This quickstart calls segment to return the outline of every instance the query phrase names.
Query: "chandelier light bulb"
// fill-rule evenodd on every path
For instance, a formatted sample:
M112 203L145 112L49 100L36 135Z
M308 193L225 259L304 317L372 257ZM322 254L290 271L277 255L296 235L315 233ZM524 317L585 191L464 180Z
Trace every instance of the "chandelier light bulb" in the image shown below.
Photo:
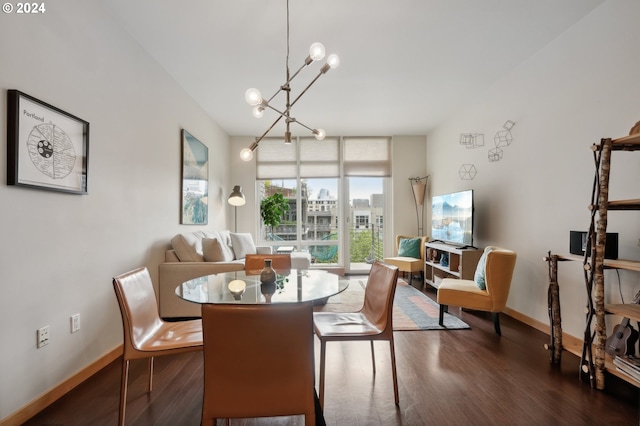
M253 151L249 148L245 148L240 151L240 158L244 161L250 161L253 157Z
M246 100L248 104L253 106L261 104L262 100L262 98L261 94L259 90L255 88L249 88L245 93L245 100Z
M318 42L315 42L310 46L309 55L314 61L318 61L324 58L325 54L325 48L323 44Z
M340 60L338 55L336 54L332 54L328 56L327 60L327 64L333 69L338 67L340 63Z
M258 105L253 108L252 113L255 118L262 118L264 114L265 109L262 106Z
M313 132L317 140L320 141L324 140L326 136L326 133L324 129L314 129Z

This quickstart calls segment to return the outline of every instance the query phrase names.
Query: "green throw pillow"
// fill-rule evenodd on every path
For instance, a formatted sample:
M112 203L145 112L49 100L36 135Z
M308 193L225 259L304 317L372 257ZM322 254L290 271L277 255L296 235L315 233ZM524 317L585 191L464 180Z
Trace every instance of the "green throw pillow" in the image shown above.
M477 286L482 290L486 290L486 279L485 275L486 269L486 261L488 253L493 250L493 247L487 247L484 251L481 257L478 262L474 277L474 280Z
M413 238L411 239L400 239L400 242L398 252L398 257L410 257L419 259L421 258L420 253L420 246L421 238Z

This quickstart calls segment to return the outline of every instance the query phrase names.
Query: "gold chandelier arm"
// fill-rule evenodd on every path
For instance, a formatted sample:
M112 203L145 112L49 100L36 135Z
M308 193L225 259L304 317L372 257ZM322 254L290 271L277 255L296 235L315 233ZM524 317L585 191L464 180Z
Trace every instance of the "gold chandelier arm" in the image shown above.
M267 107L272 110L279 114L281 116L289 117L287 116L289 115L285 112L283 112L275 108L268 103L264 105L263 106Z
M280 86L278 90L268 99L267 103L270 103L282 90L283 92L283 88L288 86L294 79L306 66L310 65L313 61L310 56L307 56L306 60L305 58L305 63L293 74L284 84Z
M294 118L291 118L291 122L295 122L303 127L307 129L313 133L314 131L315 130L311 128L299 121Z
M321 70L318 74L305 88L294 100L291 104L290 107L294 106L295 104L306 92L306 91L325 73Z
M279 115L279 116L271 125L260 137L256 138L256 141L254 142L257 148L258 143L268 134L277 123L281 120L284 115Z

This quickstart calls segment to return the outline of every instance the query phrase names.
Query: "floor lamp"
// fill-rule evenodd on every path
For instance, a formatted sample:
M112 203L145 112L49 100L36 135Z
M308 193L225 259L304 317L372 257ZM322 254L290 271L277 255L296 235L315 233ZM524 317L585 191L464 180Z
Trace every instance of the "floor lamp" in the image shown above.
M235 222L234 232L237 232L237 206L243 206L246 202L244 194L243 194L241 186L237 185L233 187L233 189L228 199L228 203L233 206L234 206L234 210Z
M426 185L429 176L421 177L409 178L416 208L416 212L418 229L418 236L423 236L424 230L424 201L426 190ZM422 214L420 215L419 211L418 206L421 206L421 210Z

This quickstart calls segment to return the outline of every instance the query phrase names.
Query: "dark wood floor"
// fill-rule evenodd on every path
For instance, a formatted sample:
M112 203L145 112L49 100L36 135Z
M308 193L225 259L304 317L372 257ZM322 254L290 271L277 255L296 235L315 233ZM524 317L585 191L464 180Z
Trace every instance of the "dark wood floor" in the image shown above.
M449 312L458 315L471 326L471 330L441 331L402 331L395 334L400 400L399 408L394 403L387 342L376 343L377 376L372 376L369 347L367 342L329 343L327 349L327 366L325 419L331 425L638 425L638 390L616 378L608 378L608 391L597 391L578 379L578 358L564 351L561 366L552 366L543 345L549 337L506 316L502 316L502 337L494 333L491 318L483 313L465 312L452 308ZM153 393L146 394L146 361L132 362L127 409L127 425L200 425L203 365L201 352L157 358ZM29 421L25 425L117 425L120 361L113 363ZM303 425L303 418L233 420L231 425Z

